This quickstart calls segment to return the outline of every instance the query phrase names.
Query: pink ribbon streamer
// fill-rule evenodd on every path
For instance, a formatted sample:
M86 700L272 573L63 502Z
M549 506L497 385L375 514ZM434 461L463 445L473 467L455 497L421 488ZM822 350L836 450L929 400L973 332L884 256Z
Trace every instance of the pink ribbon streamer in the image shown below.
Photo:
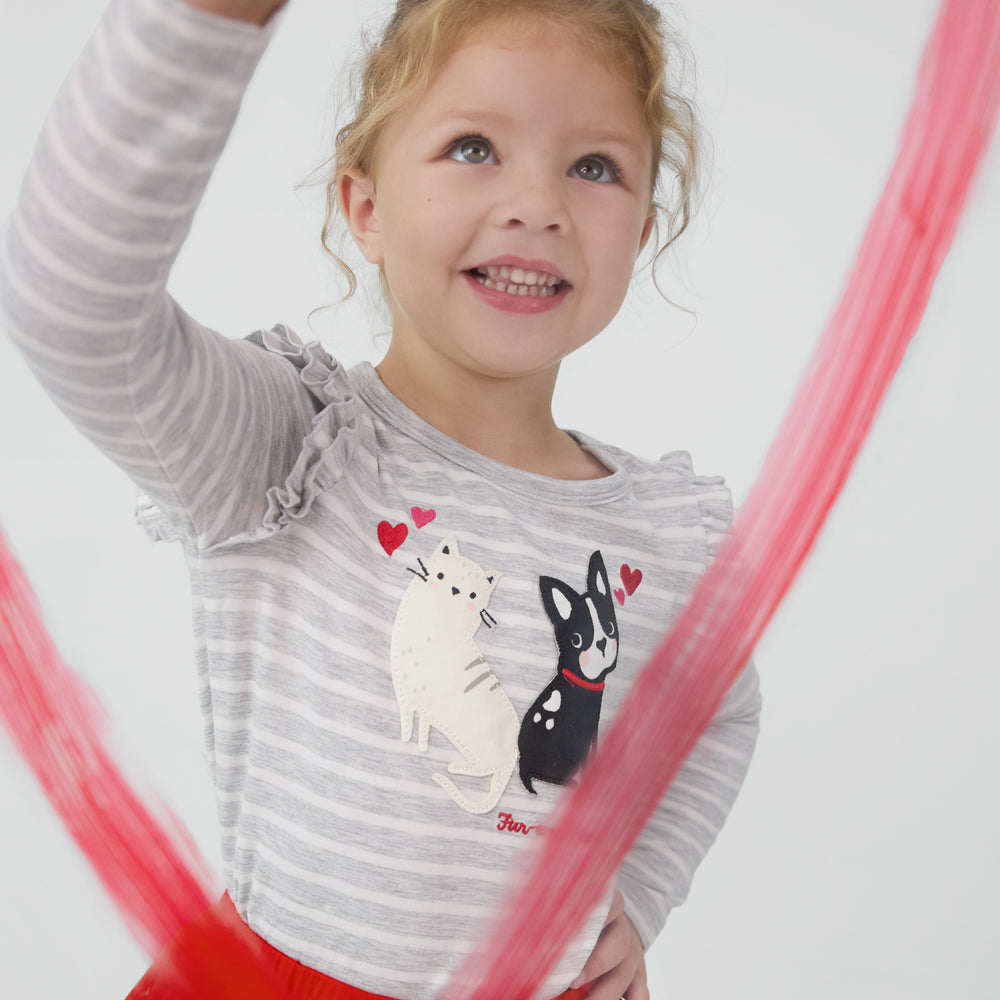
M213 911L204 912L218 896L210 870L182 825L163 803L158 803L159 818L143 802L116 765L102 735L106 728L105 715L93 694L61 658L44 625L33 590L0 533L0 717L21 756L34 773L49 800L116 905L131 933L152 957L170 942L155 995L210 997L221 1000L294 1000L283 982L246 940L234 936ZM200 916L196 931L179 943L171 941L175 933ZM144 983L135 994L146 995Z
M63 661L45 627L35 594L0 534L0 716L17 750L36 776L52 806L92 866L135 938L152 955L183 925L210 905L211 872L178 820L160 803L160 819L146 806L117 767L102 735L106 728L104 712L86 685Z
M754 486L718 556L672 628L634 683L595 759L572 794L566 797L552 828L503 906L480 951L469 957L444 991L451 1000L500 1000L532 996L610 884L620 864L742 668L809 551L843 483L926 306L935 277L951 243L974 171L995 124L1000 86L1000 4L995 0L950 0L943 5L925 53L897 159L868 228L843 295ZM578 831L601 831L588 839Z

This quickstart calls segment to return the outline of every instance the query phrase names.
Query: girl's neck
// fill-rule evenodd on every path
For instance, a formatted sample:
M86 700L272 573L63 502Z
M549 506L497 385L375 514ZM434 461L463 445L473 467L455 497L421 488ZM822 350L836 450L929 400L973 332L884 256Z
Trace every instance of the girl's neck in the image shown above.
M430 371L427 367L408 364L391 348L376 370L382 382L391 393L426 422L457 442L490 459L521 470L557 479L582 480L601 478L611 473L601 462L556 425L550 410L558 369L517 378L494 378L443 364L440 371Z

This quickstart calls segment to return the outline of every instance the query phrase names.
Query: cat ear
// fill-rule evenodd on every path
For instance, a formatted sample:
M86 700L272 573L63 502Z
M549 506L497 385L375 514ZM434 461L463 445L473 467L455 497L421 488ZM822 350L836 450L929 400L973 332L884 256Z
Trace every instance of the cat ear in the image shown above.
M449 538L442 541L435 550L435 555L439 554L444 555L460 555L457 542L454 538Z
M497 571L490 571L484 574L486 580L489 586L489 592L492 593L503 574Z

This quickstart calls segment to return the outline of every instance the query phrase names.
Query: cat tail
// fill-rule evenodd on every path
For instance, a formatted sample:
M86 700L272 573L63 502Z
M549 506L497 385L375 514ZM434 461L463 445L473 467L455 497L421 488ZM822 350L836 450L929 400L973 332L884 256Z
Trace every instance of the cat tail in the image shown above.
M485 797L480 800L473 800L466 796L450 777L444 774L436 773L432 774L432 779L442 787L459 807L468 812L476 814L482 814L492 811L499 802L508 784L513 771L513 766L508 769L495 771L490 776L490 787Z

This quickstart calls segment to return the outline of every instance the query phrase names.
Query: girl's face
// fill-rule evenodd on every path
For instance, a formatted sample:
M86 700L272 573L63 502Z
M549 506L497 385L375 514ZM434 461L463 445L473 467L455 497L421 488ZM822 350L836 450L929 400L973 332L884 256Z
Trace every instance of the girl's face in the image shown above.
M561 359L599 333L619 310L638 256L654 221L651 200L652 144L636 94L567 33L539 32L526 44L507 43L510 28L501 22L475 34L449 58L426 92L393 119L379 142L375 180L356 176L345 181L340 194L351 230L368 260L383 265L391 294L393 331L390 354L443 376L464 371L496 379L555 373Z

